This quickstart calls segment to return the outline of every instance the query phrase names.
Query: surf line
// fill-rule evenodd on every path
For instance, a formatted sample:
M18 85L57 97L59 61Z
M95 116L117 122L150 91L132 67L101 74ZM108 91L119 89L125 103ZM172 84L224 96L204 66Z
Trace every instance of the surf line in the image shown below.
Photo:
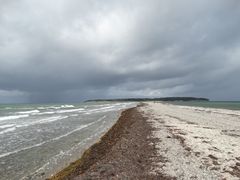
M64 154L68 154L77 147L78 147L83 144L84 144L89 140L96 136L98 136L102 133L106 131L106 129L100 130L105 126L103 125L99 126L94 132L97 132L93 134L89 137L80 142L76 145L71 148L71 149L66 151L65 153L64 151ZM42 167L38 168L37 170L32 173L21 178L20 180L26 180L27 177L29 177L33 178L37 176L40 171L44 170L44 168L46 168L49 164L50 166L50 162L57 159L58 156L62 155L63 152L61 151L60 153L52 157L49 162L45 163Z
M19 153L19 152L34 148L34 147L38 147L47 143L58 140L71 134L77 131L81 130L90 126L106 118L105 114L104 116L98 119L98 120L88 124L80 126L79 128L75 129L74 130L69 132L65 134L54 138L40 143L30 146L20 149L6 153L2 154L0 154L0 158L1 158L14 154Z

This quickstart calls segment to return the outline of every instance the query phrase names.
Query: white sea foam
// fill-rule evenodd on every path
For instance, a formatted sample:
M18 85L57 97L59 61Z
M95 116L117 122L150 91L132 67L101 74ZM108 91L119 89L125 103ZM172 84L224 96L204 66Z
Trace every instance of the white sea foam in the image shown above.
M94 131L96 133L94 133L77 144L72 147L68 150L64 152L65 151L60 151L59 153L52 157L51 158L50 160L41 167L37 169L34 173L30 174L30 177L34 178L34 176L35 176L40 172L45 170L43 169L45 169L51 165L52 165L53 161L55 163L57 163L59 159L60 158L67 155L70 156L71 156L74 151L78 148L79 148L79 146L87 143L87 141L88 141L95 137L99 136L99 134L101 134L107 130L104 127L103 129L104 125L102 125L100 126ZM23 180L24 180L28 177L26 176L25 176L20 179ZM101 118L100 118L101 120L103 119Z
M105 112L113 111L125 108L123 107L109 106L107 107L105 107L94 109L89 110L84 113L87 114L98 113Z
M23 148L13 151L1 154L0 153L0 158L1 158L14 154L18 153L22 151L30 149L41 146L47 143L54 141L56 141L62 138L71 135L69 134L73 134L73 133L88 127L106 118L106 116L104 116L98 119L98 120L91 123L89 123L85 125L80 126L80 127L69 132L60 136L54 138L46 141L44 141L40 143L30 146Z
M99 108L89 110L84 114L90 114L94 113L105 112L114 111L126 108L128 105L131 105L135 103L119 103L117 104L107 104L107 106L105 105L97 105Z
M79 114L78 114L73 114L69 116L74 117L79 116Z
M43 110L48 109L50 108L46 107L38 107L37 109Z
M43 107L39 107L37 108L43 110L46 109L57 109L70 108L74 108L75 106L74 105L70 105L66 104L67 105L55 106L49 106Z
M5 125L0 125L0 129L10 128L11 127L15 126L15 124L7 124Z
M63 113L76 112L80 112L84 110L83 108L80 108L76 109L72 109L62 110L58 110L57 113Z
M10 132L15 131L17 128L26 127L38 124L43 124L52 122L57 121L59 120L68 118L70 116L56 116L52 117L46 118L39 120L41 121L36 121L28 123L21 124L15 125L17 124L12 124L4 125L0 126L0 129L5 129L2 131L0 131L0 135Z
M104 116L98 119L98 120L91 123L89 123L85 125L80 126L80 128L75 129L72 131L70 131L70 132L55 138L52 140L57 140L67 136L73 133L82 129L90 126L106 118L106 116Z
M2 131L0 131L0 135L13 131L17 130L16 129L16 127L10 127L12 128L8 128Z
M40 124L44 123L47 123L59 120L68 118L70 116L56 116L52 117L46 118L36 122L37 124L42 123Z
M41 112L34 115L43 115L52 114L56 113L52 111L49 111L45 112Z
M72 105L61 105L61 108L74 108L76 106Z
M18 115L6 116L0 117L0 121L9 120L18 119L28 117L30 116L27 114L25 115Z
M57 121L59 120L68 118L70 116L52 116L54 117L50 117L42 119L41 120L32 122L19 125L15 126L19 128L20 127L25 127L38 124L43 124L52 122Z
M17 112L17 114L33 114L41 112L38 110L31 110L29 111L25 111Z

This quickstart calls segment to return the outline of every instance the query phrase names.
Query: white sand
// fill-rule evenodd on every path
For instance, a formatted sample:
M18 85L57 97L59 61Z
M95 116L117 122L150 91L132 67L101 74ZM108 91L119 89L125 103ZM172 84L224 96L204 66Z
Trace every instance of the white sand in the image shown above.
M178 179L212 179L240 179L240 111L194 107L189 107L158 103L148 103L148 106L142 107L142 110L155 130L152 135L153 137L158 139L156 146L159 156L166 158L166 162L157 161L156 157L156 166L153 166L152 173L160 172L172 177L176 177Z

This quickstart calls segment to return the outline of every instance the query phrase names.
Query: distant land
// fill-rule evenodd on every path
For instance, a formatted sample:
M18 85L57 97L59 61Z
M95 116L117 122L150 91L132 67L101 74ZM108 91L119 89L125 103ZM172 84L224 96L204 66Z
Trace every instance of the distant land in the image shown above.
M205 98L189 97L164 97L162 98L127 98L111 99L97 99L87 100L84 102L93 102L110 101L129 101L133 102L140 101L209 101L209 99Z

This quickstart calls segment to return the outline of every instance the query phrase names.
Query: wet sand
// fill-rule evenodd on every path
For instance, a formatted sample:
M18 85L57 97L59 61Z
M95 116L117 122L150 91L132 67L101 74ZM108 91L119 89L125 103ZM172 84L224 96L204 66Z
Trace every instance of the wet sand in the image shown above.
M240 179L240 115L238 111L221 110L213 109L186 107L157 103L147 103L147 104L126 110L122 114L116 124L103 136L99 142L95 144L84 153L81 159L73 163L68 167L50 179L72 179L76 180L89 179L188 179Z

